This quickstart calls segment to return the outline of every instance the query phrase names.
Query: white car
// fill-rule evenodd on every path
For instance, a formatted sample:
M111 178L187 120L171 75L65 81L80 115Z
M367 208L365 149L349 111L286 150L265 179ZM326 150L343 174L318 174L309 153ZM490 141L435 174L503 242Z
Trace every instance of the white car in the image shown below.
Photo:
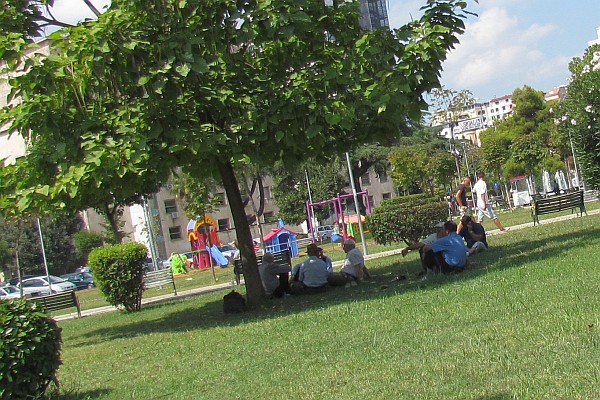
M16 299L21 297L20 292L20 291L17 287L11 285L7 286L0 287L0 299Z
M41 276L24 279L20 284L23 290L23 294L27 297L33 297L58 293L68 291L72 291L76 290L76 285L55 276L50 275L50 286L46 276Z
M237 249L234 245L230 244L227 244L220 246L219 249L224 256L228 259L233 260L240 258L240 254L239 249Z
M322 226L318 226L315 233L316 233L316 237L319 239L329 239L334 232L333 226L329 225L324 225Z

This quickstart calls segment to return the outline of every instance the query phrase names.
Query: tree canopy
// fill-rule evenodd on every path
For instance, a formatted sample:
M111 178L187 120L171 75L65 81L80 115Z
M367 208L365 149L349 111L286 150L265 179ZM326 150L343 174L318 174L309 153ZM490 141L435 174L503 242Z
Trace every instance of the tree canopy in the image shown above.
M191 174L220 174L230 203L241 252L250 304L261 301L263 294L250 235L233 166L242 162L266 167L281 159L288 165L303 161L309 154L339 153L388 133L389 128L408 116L417 116L426 106L421 94L439 86L440 65L463 31L467 2L455 0L427 0L423 17L395 30L360 31L357 3L334 2L333 6L310 0L250 1L182 0L116 0L98 19L51 34L51 54L22 57L29 44L17 41L17 56L4 50L3 56L10 56L12 98L20 99L0 115L0 123L7 123L27 139L30 159L39 143L55 143L56 154L45 154L45 170L31 179L23 179L35 167L21 160L12 168L2 168L1 206L18 212L57 206L81 209L108 193L118 192L114 199L132 198L167 180L170 169L179 166Z
M574 58L569 66L572 75L570 84L568 85L567 96L564 102L555 112L555 120L566 140L573 139L577 160L585 180L586 187L600 190L600 152L599 148L600 136L600 45L589 46L582 58Z

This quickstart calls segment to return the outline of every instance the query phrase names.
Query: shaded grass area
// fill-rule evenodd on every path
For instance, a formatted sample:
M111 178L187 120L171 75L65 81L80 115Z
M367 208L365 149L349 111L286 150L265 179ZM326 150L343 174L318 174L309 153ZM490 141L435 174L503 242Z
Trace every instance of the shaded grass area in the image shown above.
M146 307L141 312L129 314L114 313L61 322L64 342L63 362L58 375L63 384L63 399L232 399L236 398L317 399L514 399L595 399L600 385L599 281L600 215L492 236L489 250L476 256L469 271L458 275L437 277L423 282L416 275L420 268L417 253L373 260L368 263L376 278L352 289L335 288L318 295L292 297L269 302L265 307L235 316L222 315L222 293L213 293ZM406 281L390 282L399 272L407 276Z
M210 269L202 270L190 270L188 274L175 277L177 290L182 291L231 281L234 277L232 265L226 268L215 267L215 277ZM505 212L501 211L497 212L499 218L506 227L531 222L530 208L524 207ZM97 288L77 291L82 310L86 310L109 305ZM376 244L370 236L366 234L366 242L369 254L373 254L384 251L403 248L405 243L396 243L384 245ZM342 260L345 254L338 243L320 243L324 251L333 261ZM172 287L150 289L144 293L144 299L171 293ZM600 209L600 201L585 203L588 210ZM539 217L542 219L571 214L570 210ZM482 224L488 231L496 228L492 221L486 218ZM59 315L74 312L74 309L56 311L54 315ZM299 262L301 258L294 258L293 263ZM357 246L362 249L360 242ZM370 265L374 261L368 261Z

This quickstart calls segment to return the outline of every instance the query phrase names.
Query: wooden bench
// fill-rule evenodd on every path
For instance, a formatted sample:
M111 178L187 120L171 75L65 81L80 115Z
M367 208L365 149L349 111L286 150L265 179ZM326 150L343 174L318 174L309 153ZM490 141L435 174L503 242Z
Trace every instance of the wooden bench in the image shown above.
M161 287L167 285L172 285L174 295L178 295L177 294L176 288L172 272L170 268L160 269L152 271L145 271L143 278L143 290L156 287Z
M539 223L538 215L547 214L569 209L573 212L574 209L579 208L579 214L583 215L583 213L587 214L584 203L583 191L578 191L576 192L542 198L532 198L532 208L531 212L534 224L534 226Z
M289 249L278 251L272 253L274 259L274 263L291 267L291 255ZM234 260L234 274L236 275L236 279L239 283L240 276L243 275L243 266L240 258L239 259ZM259 267L262 263L263 256L257 256L257 264Z
M77 309L77 313L78 317L81 317L81 311L79 302L75 291L67 291L54 294L43 296L31 298L31 302L32 301L38 304L47 312L71 308L75 307Z

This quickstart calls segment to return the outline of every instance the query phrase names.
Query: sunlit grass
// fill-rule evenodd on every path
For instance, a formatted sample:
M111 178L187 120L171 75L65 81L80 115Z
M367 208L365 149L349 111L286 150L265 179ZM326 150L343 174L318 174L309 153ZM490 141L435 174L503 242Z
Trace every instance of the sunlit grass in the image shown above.
M64 343L63 364L58 373L67 399L251 399L360 399L594 399L600 386L600 321L598 293L600 245L600 216L595 215L490 237L490 250L475 256L469 272L422 281L416 275L420 268L417 253L368 261L376 278L352 289L335 288L318 295L292 297L269 302L265 307L235 316L222 315L222 293L213 293L145 307L141 312L131 314L113 313L61 322ZM400 271L408 277L404 281L390 282Z

